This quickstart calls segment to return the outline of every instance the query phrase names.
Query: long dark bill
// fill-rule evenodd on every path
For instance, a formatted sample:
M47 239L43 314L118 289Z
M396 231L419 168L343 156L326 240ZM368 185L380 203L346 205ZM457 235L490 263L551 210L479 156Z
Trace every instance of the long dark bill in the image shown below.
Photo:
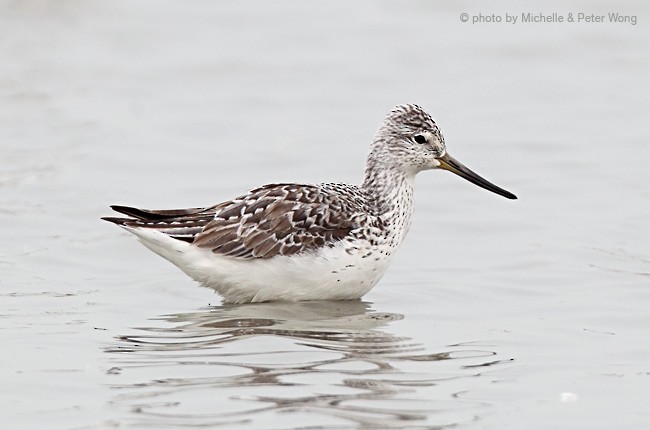
M450 154L446 154L437 160L440 162L440 168L447 170L485 189L510 199L517 199L516 195L513 194L508 191L497 186L488 181L477 174L449 155Z

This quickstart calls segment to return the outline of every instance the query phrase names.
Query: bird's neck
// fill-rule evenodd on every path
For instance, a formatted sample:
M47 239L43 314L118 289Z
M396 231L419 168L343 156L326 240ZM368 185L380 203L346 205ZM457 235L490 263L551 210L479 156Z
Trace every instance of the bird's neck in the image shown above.
M398 236L400 241L404 238L410 226L414 208L413 194L414 188L415 171L405 171L401 166L392 164L388 158L372 151L367 160L364 180L362 186L377 216L389 225L394 234Z

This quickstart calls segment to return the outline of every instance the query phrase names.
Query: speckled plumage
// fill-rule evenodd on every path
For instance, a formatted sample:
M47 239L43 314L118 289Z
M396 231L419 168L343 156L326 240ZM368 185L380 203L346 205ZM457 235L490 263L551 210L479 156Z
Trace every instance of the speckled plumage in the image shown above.
M122 206L111 207L129 218L103 218L123 227L134 234L148 247L175 264L199 282L218 291L227 302L243 302L277 300L353 299L360 297L373 287L385 271L392 256L409 229L413 212L413 183L415 174L422 170L442 167L451 170L443 159L447 155L444 140L436 124L424 110L415 105L398 105L389 113L374 139L367 160L364 181L360 186L334 183L318 184L270 184L253 190L242 196L210 207L174 210L146 210ZM488 183L501 194L508 192Z

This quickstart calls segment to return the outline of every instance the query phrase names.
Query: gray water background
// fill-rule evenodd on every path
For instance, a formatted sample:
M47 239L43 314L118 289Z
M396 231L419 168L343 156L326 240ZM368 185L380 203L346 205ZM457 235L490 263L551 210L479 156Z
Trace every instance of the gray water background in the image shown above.
M413 1L301 2L43 1L0 3L0 428L160 428L205 427L267 429L292 428L502 428L643 429L650 427L650 93L650 7L643 1L514 3L442 2ZM382 118L395 103L418 102L432 114L443 131L451 154L520 198L510 202L442 171L418 175L414 226L383 280L360 302L221 306L218 297L99 217L109 215L108 203L163 208L210 205L269 181L359 182L368 145ZM639 23L474 24L461 22L459 15L581 12L637 14Z

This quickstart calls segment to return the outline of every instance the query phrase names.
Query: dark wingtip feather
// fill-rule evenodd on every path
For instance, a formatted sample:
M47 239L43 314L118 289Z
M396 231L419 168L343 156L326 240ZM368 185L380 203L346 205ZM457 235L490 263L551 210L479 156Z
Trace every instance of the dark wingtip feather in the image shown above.
M110 217L102 217L101 219L115 224L118 225L126 225L126 223L133 220L128 218Z
M110 208L118 212L123 213L126 211L128 211L133 209L135 208L121 205L110 205Z
M133 207L117 205L111 205L110 207L115 211L129 216L138 220L151 221L163 220L197 214L205 210L205 208L174 209L168 210L155 210L141 209Z
M148 211L144 211L144 210L132 207L117 205L111 205L110 208L117 212L140 219L147 219L152 215Z

